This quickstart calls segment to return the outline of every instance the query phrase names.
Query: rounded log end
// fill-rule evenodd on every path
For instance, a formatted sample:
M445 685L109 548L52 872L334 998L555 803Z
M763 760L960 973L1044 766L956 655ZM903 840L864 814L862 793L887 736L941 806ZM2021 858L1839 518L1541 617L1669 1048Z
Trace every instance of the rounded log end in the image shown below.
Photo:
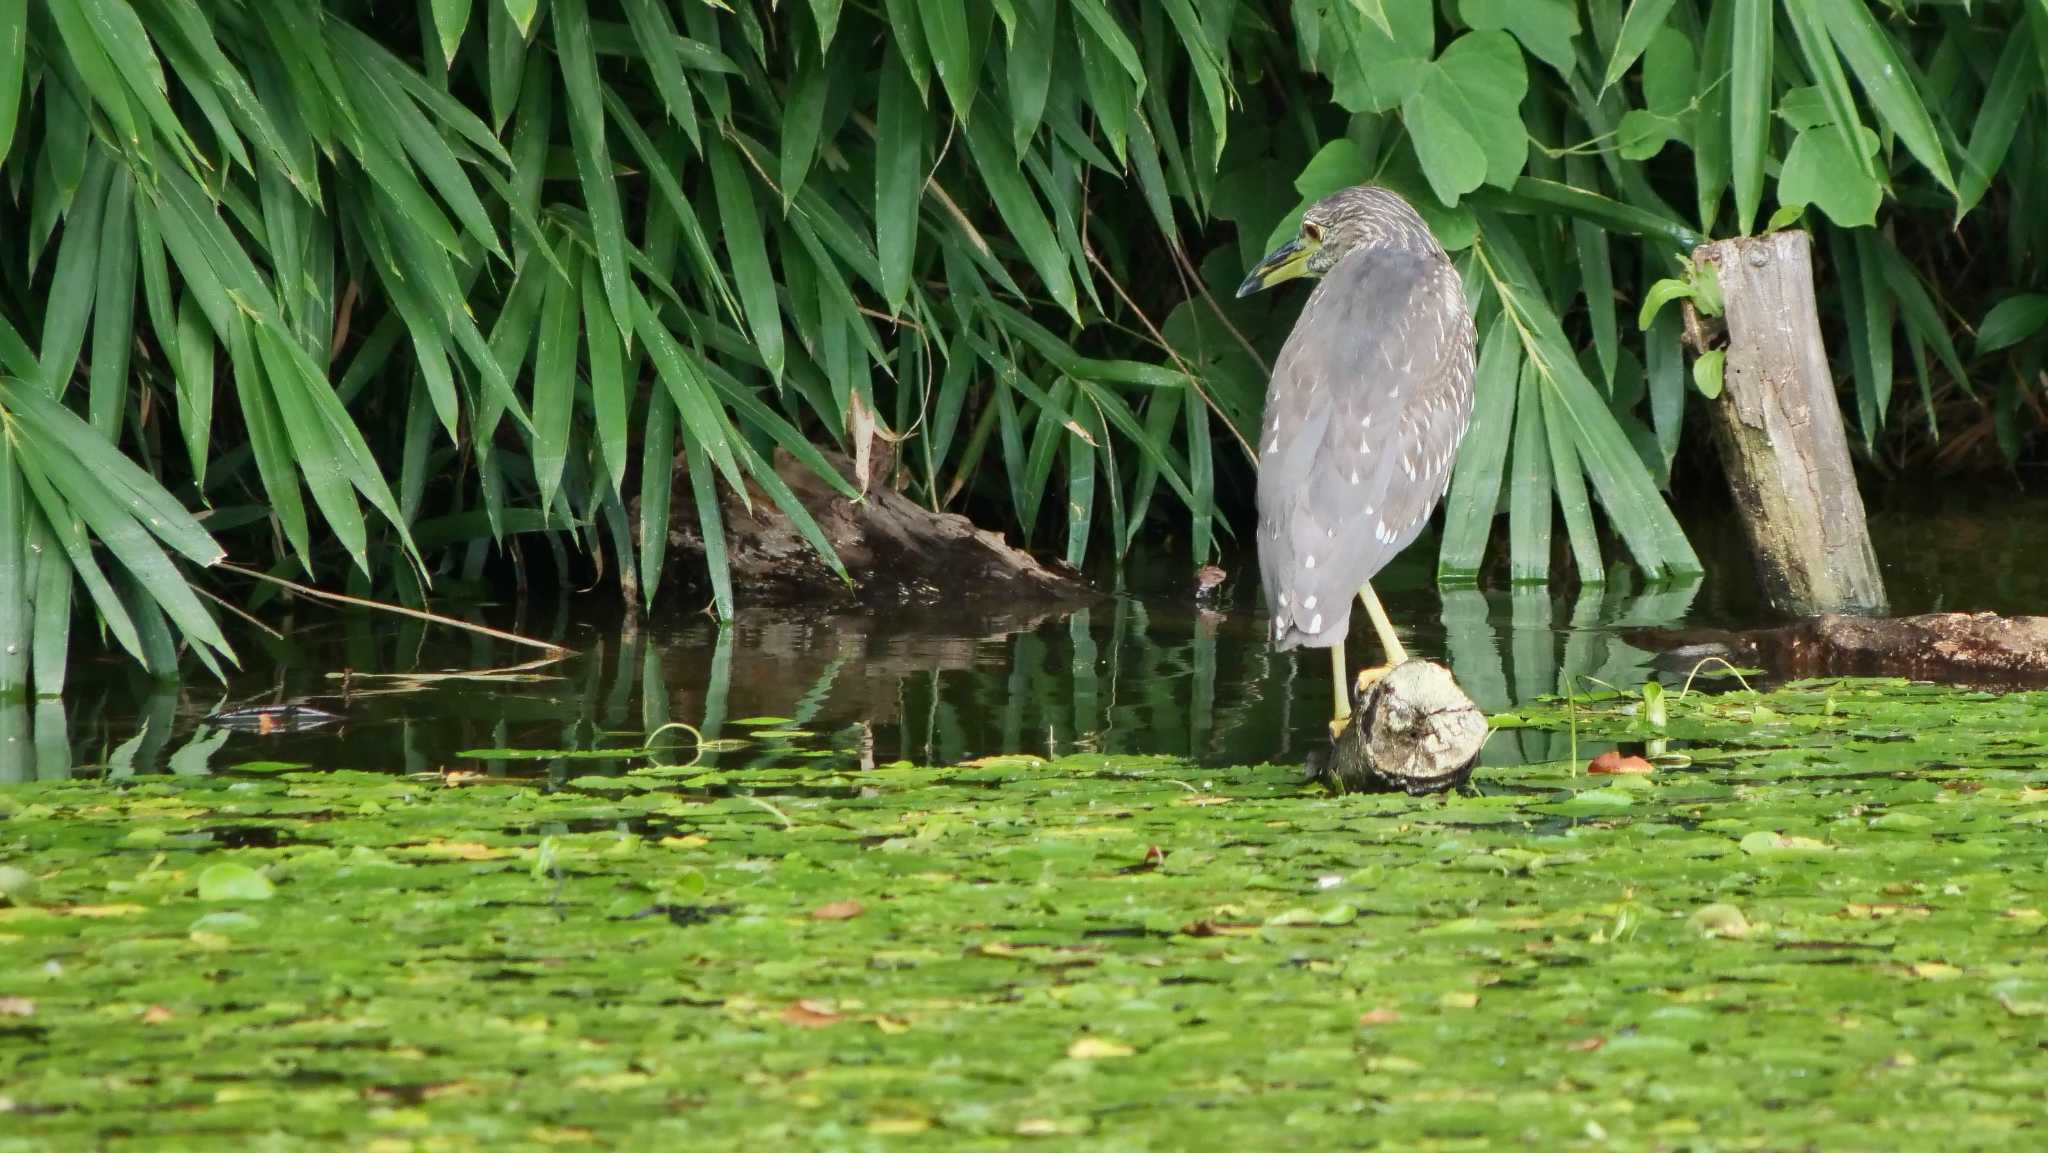
M1461 787L1469 778L1489 729L1484 715L1456 683L1447 667L1427 661L1411 660L1398 666L1369 688L1363 699L1355 702L1350 724L1336 737L1327 755L1311 760L1311 775L1339 793L1402 791L1416 796Z

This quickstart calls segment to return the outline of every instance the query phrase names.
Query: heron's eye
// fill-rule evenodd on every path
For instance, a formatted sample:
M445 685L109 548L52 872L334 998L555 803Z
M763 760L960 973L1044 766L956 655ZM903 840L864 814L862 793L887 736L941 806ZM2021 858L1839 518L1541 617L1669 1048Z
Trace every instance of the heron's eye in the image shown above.
M1302 236L1309 241L1320 244L1323 239L1323 229L1321 225L1305 220L1302 225Z

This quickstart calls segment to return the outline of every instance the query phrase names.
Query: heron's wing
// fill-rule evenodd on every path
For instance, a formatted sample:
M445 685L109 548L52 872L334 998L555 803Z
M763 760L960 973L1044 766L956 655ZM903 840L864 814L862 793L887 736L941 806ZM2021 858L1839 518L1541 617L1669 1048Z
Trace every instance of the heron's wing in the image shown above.
M1259 547L1262 575L1279 647L1333 645L1345 637L1351 598L1384 564L1416 538L1447 486L1455 450L1469 416L1472 363L1472 329L1456 271L1435 254L1362 250L1341 260L1317 287L1282 351L1269 388L1259 456Z

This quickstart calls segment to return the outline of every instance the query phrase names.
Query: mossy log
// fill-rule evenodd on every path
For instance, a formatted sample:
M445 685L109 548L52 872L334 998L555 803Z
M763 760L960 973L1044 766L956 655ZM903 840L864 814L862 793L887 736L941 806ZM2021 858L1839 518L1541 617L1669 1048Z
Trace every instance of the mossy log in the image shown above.
M1782 627L1734 632L1715 630L1647 630L1627 637L1631 643L1660 651L1660 665L1684 673L1701 662L1721 658L1738 665L1761 666L1783 676L1886 675L1990 687L2037 687L2048 683L2048 616L2002 616L1998 614L1957 612L1886 618L1831 613Z
M1312 774L1338 792L1406 792L1415 796L1457 788L1467 781L1488 733L1486 717L1458 686L1445 666L1422 660L1408 660L1374 683L1354 706L1349 725L1335 738L1327 757L1311 765Z
M1721 396L1709 405L1721 455L1768 604L1794 617L1826 612L1881 612L1886 602L1818 322L1809 237L1804 232L1786 231L1717 242L1695 250L1695 261L1716 267L1725 309L1727 340Z

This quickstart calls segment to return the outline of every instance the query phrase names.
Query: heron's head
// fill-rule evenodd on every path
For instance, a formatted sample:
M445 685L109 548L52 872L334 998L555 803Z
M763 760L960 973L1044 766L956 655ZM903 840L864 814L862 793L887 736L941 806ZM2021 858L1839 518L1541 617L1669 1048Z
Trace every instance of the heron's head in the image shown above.
M1384 188L1364 184L1339 191L1310 205L1303 215L1298 236L1267 256L1245 279L1235 295L1242 298L1289 279L1301 276L1321 276L1347 255L1363 249L1390 247L1406 251L1427 251L1439 248L1426 223L1399 194Z

